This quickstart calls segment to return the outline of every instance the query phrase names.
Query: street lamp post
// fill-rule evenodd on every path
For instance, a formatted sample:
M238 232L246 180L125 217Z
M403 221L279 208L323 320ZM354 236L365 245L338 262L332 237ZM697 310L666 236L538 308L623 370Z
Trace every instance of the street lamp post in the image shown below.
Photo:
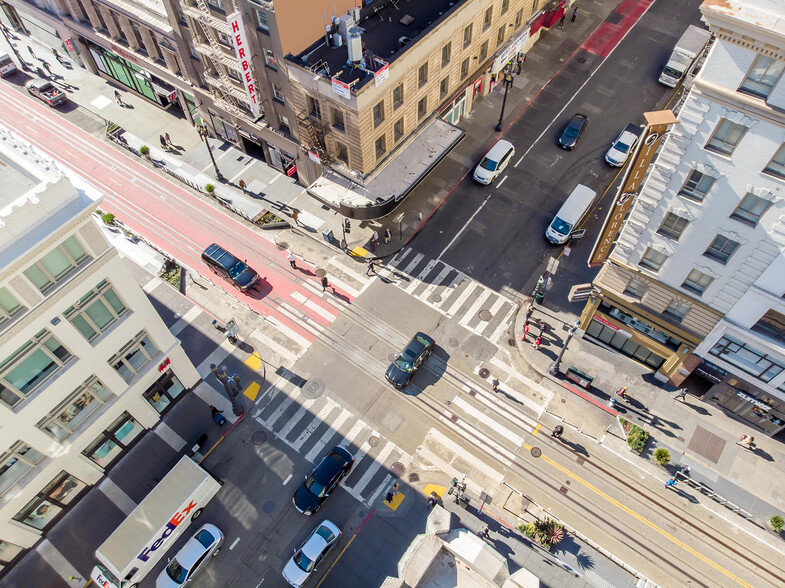
M505 109L508 91L513 81L513 77L509 70L505 70L505 74L503 82L505 88L502 107L498 123L495 128L495 132L501 132L503 129L502 123Z
M559 374L560 368L560 363L562 359L563 355L567 349L569 343L575 332L580 326L580 320L576 320L574 324L569 329L563 346L560 351L557 357L551 365L548 370L549 374L554 376Z
M217 165L212 152L212 149L209 143L209 136L205 127L202 127L199 132L203 135L205 143L207 147L209 156L215 171L216 179L222 183L225 179L221 173Z

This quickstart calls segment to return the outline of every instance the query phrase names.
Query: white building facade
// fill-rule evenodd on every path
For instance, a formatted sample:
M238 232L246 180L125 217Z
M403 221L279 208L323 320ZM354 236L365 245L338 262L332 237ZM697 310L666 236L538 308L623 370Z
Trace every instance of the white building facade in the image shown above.
M659 375L679 385L692 373L691 382L705 392L705 397L771 435L785 428L785 183L785 21L781 19L782 5L772 0L733 0L720 4L706 1L701 8L704 20L717 38L678 115L679 123L673 127L631 211L609 261L597 279L623 303L615 319L626 313L635 319L657 317L649 336L675 340L670 357L662 353L667 370Z
M0 155L16 173L2 181L29 189L0 198L0 429L0 565L13 564L26 549L32 547L65 512L123 456L128 447L159 420L162 414L200 380L194 367L105 236L92 214L101 198L76 178L70 179L51 162L0 129Z

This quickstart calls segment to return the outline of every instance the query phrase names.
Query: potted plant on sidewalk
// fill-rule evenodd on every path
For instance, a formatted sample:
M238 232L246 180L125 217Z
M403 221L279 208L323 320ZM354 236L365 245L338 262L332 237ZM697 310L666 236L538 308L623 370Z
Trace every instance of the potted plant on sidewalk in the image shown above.
M210 195L212 196L215 190L215 186L213 184L209 183L205 185L205 191Z
M778 515L773 515L768 521L768 523L773 532L778 535L782 532L783 526L785 526L785 520L782 516Z
M533 537L548 550L552 547L560 543L564 538L564 530L563 525L551 519L544 519L546 520L536 522L536 529Z
M666 466L671 461L671 457L669 451L664 448L657 448L654 453L654 458L660 466Z
M144 145L140 147L139 152L139 153L145 157L149 160L150 160L150 150L148 146Z

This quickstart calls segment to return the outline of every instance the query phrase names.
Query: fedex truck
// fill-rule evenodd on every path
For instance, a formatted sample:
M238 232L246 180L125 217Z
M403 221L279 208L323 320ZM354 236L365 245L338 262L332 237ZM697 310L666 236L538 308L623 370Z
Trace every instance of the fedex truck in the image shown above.
M101 588L134 588L155 566L191 522L200 516L204 507L219 490L222 484L190 458L185 455L157 485L96 551L97 562L91 574L92 580Z

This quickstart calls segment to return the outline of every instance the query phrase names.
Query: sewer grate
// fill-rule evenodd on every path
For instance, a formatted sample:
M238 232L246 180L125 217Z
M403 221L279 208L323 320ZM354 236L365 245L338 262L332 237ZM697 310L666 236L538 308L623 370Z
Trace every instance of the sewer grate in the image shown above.
M514 347L516 346L516 342L515 338L512 338L508 339L508 344L509 346Z
M484 379L488 377L490 375L490 371L486 368L481 368L478 373L479 376Z
M392 475L398 478L402 478L406 471L405 466L399 462L394 462L390 467L390 471Z
M477 391L473 389L469 389L468 393L469 393L470 396L475 397L476 397L477 393Z
M568 491L568 489L566 486L562 486L559 488L559 492L566 495Z
M456 338L452 338L449 340L449 344L453 347L458 347L459 345L460 344L458 339Z
M253 433L251 437L253 444L257 445L261 445L266 441L267 435L265 431L260 430Z
M486 309L483 309L479 311L478 316L482 321L489 321L492 317L492 315L490 311Z
M442 301L442 297L440 295L436 294L432 297L433 302L434 302L438 303Z
M538 447L533 447L530 451L531 455L536 458L540 457L542 453L541 449Z
M285 250L289 248L289 247L288 243L287 243L283 241L279 242L276 242L276 245L279 250Z
M370 447L377 447L380 441L379 437L375 436L371 436L368 441L368 443Z
M308 399L315 399L319 397L323 394L325 387L323 383L317 379L312 380L308 380L302 388L302 392L304 397Z
M410 473L408 477L410 483L414 483L419 481L420 479L419 475L416 473Z

